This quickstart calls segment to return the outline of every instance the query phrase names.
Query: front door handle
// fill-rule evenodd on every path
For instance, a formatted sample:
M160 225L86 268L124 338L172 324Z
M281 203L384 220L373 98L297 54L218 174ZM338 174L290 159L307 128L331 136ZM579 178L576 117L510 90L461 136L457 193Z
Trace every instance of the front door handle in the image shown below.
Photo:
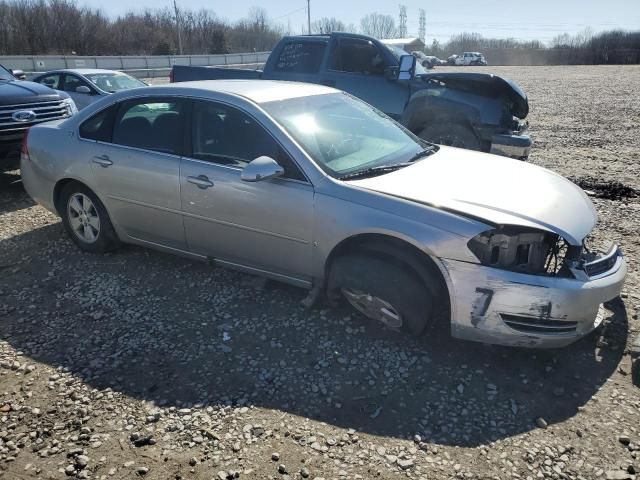
M213 182L210 181L206 175L201 175L197 176L188 176L187 179L188 182L198 186L198 188L204 189L209 188L214 186Z
M331 87L335 87L336 85L336 84L335 80L325 79L324 79L319 82L323 85L325 85Z
M94 156L93 158L93 162L105 168L111 166L113 163L110 159L108 155L100 155L98 156Z

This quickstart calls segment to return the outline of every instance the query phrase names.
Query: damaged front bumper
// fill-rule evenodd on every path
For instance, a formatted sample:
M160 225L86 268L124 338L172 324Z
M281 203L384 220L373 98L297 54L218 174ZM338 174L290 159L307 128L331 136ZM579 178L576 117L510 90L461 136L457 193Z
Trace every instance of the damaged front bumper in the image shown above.
M551 348L565 346L588 334L600 325L604 314L602 304L617 297L622 289L627 269L626 262L619 249L615 246L608 254L593 262L595 268L589 270L589 264L585 265L585 274L579 278L570 278L525 274L469 263L452 260L442 260L448 279L451 301L452 335L456 338L510 346Z
M523 134L517 134L497 134L492 136L490 153L522 160L526 160L530 154L531 148L533 143L529 135Z

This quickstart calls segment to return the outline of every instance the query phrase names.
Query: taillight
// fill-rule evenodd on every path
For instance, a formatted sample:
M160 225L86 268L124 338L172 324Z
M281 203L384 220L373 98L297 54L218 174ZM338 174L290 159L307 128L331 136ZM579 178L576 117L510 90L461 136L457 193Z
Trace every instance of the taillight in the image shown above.
M174 83L174 72L172 68L169 74L169 81L170 83Z
M21 159L24 160L30 160L30 158L28 150L28 139L29 129L27 129L24 134L21 146Z

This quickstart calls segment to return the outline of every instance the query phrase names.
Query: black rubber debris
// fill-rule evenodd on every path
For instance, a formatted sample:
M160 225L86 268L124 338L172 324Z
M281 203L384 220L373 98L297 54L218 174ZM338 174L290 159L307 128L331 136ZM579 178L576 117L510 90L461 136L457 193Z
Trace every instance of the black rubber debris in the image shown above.
M588 194L595 197L613 200L621 200L629 198L635 198L640 196L640 192L633 188L625 185L617 181L611 181L607 182L595 179L594 177L584 176L586 177L572 178L568 178L574 183L583 189Z

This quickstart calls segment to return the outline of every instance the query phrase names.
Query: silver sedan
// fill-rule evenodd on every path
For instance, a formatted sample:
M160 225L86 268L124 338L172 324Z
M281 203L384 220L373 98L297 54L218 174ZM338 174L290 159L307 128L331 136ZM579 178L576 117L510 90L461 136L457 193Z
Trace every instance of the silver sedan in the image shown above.
M143 82L122 72L110 70L78 68L80 69L64 69L51 71L35 76L32 81L46 85L54 89L66 92L74 101L80 110L95 102L103 97L119 91L148 86Z
M567 345L598 327L603 317L602 304L619 295L626 273L626 262L617 246L597 255L585 243L597 220L593 204L578 187L556 174L533 165L487 154L427 144L370 106L346 94L327 87L297 83L234 80L184 83L119 92L67 120L32 127L23 148L21 163L24 186L35 200L60 216L71 239L84 251L98 253L113 250L122 242L141 245L272 278L310 289L310 302L322 294L345 300L368 318L418 336L430 322L436 306L448 307L454 337L515 346L547 347Z

